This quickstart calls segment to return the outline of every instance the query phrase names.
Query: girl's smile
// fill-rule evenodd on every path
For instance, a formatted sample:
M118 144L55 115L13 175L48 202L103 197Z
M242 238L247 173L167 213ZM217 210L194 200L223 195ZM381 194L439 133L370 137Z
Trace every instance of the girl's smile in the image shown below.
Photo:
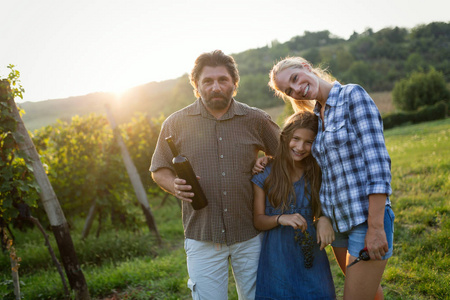
M311 130L306 128L300 128L295 130L291 139L289 143L289 147L292 159L296 163L300 162L311 154L311 148L315 137L315 133Z

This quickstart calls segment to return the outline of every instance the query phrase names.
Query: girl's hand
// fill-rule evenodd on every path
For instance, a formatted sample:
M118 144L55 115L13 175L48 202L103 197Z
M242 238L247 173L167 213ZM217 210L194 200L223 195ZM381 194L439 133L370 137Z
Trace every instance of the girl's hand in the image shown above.
M284 226L291 226L295 229L300 229L304 233L307 229L307 223L303 216L298 213L294 213L296 214L282 214L278 219L278 223L279 223Z
M322 250L328 245L332 243L335 239L335 234L332 226L331 221L328 217L322 216L321 216L317 222L317 228L316 232L317 236L317 243L320 244L320 250Z
M267 165L269 161L269 157L268 156L264 156L259 158L258 158L255 163L254 167L252 169L252 174L254 175L259 173L263 171L264 171L265 166Z

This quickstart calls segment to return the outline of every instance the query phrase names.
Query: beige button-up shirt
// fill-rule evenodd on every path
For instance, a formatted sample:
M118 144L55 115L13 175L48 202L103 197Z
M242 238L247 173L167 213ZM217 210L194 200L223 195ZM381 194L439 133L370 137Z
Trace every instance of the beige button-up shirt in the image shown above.
M200 210L194 210L189 203L183 202L182 213L183 224L186 238L204 241L210 241L229 245L251 239L259 233L253 226L253 193L251 181L252 175L251 171L260 150L269 155L274 155L277 146L279 134L279 127L273 122L268 114L257 108L250 107L233 99L230 108L221 118L217 119L207 111L200 99L192 104L172 114L164 121L151 164L150 171L154 172L161 168L168 168L174 170L171 163L173 156L164 138L171 136L179 152L188 158L197 176L200 176L200 183L208 200L208 206Z

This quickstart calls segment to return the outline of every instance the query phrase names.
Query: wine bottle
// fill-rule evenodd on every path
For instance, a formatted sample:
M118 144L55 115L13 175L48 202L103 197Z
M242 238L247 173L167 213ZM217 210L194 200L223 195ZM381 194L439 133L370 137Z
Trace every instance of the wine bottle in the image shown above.
M170 136L165 139L167 142L172 152L173 156L172 162L176 172L177 176L182 179L186 180L186 183L192 187L191 192L195 193L193 198L192 196L192 206L194 210L198 210L204 208L208 203L207 199L201 187L190 163L187 157L183 155L179 154L178 150L175 145L172 139L172 136Z

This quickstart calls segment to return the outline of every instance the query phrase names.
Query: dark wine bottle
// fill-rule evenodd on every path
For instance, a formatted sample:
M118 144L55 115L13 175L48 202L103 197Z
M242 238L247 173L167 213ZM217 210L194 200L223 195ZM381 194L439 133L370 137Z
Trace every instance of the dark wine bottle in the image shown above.
M207 199L201 187L190 163L187 157L183 155L179 154L178 150L175 145L173 141L171 135L165 139L167 142L172 152L173 156L172 162L176 172L177 176L182 179L186 180L187 184L192 187L191 192L195 193L193 198L192 196L192 206L194 210L198 210L204 208L208 203Z

